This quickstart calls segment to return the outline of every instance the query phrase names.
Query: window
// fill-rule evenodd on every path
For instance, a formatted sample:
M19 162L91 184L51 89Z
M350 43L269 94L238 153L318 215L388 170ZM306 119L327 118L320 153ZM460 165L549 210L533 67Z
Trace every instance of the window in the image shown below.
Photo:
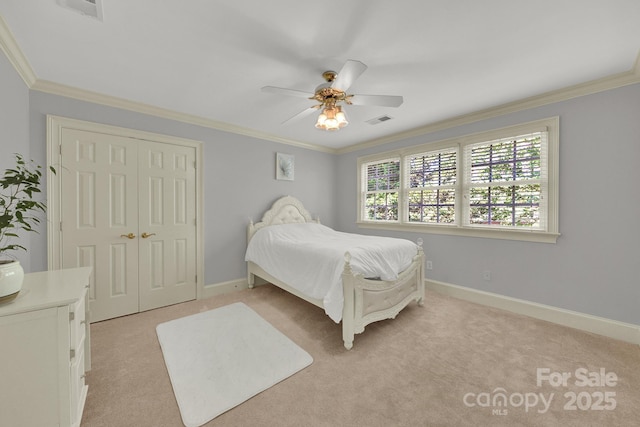
M469 203L464 206L466 211L465 220L468 224L492 225L543 230L546 220L544 205L546 190L546 178L542 172L544 164L543 147L546 152L546 132L536 132L527 135L523 135L476 144L471 144L465 147L467 167L465 169Z
M409 182L407 191L408 199L408 221L423 223L443 223L454 224L456 219L455 210L456 182L457 178L457 149L450 149L441 151L418 153L407 157L406 161L408 169L407 173Z
M400 188L400 159L390 159L367 164L362 168L366 175L365 208L365 216L367 220L382 221L398 221L398 203Z
M549 242L555 242L557 236L558 158L558 117L483 133L409 148L400 151L359 158L358 163L360 174L359 226L377 227L438 233Z

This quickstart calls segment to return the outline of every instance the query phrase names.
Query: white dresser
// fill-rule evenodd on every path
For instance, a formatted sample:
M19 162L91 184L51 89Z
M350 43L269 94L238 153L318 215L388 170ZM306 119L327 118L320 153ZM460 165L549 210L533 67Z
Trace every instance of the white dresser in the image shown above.
M0 426L42 427L47 426L79 426L88 388L84 380L85 372L90 369L90 337L87 313L87 295L91 267L70 269L26 274L21 292L13 302L0 304Z

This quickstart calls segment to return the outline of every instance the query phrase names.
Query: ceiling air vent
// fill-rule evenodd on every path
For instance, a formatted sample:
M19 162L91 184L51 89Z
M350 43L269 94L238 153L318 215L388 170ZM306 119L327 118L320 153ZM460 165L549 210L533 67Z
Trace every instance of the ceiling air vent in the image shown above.
M383 115L366 121L368 123L372 125L373 125L390 120L393 118L387 115Z
M102 0L56 0L58 4L64 7L71 9L84 15L92 17L97 19L103 22L102 4Z

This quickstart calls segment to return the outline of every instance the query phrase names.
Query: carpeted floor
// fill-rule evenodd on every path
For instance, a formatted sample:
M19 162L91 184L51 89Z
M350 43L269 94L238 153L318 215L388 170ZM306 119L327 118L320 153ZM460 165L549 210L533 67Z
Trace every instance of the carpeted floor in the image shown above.
M155 332L156 324L236 302L245 303L314 357L311 366L209 422L206 426L587 426L636 426L640 417L640 347L622 342L428 292L424 308L411 304L394 319L369 325L363 334L356 335L353 350L345 351L341 338L341 327L333 322L319 309L270 285L91 324L93 369L87 375L89 391L82 422L82 427L125 426L181 427L182 423Z

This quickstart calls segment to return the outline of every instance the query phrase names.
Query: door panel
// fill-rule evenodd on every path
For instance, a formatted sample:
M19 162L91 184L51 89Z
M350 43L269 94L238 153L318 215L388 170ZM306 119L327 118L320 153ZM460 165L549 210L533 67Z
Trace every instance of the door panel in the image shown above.
M195 148L147 141L139 141L139 229L141 236L139 249L140 253L140 311L146 310L189 300L196 299L196 227Z
M138 291L138 239L121 237L130 233L137 234L138 219L137 192L137 146L129 139L116 136L64 128L62 132L61 154L62 158L61 176L62 242L62 268L93 266L89 292L92 322L137 312L139 304Z

